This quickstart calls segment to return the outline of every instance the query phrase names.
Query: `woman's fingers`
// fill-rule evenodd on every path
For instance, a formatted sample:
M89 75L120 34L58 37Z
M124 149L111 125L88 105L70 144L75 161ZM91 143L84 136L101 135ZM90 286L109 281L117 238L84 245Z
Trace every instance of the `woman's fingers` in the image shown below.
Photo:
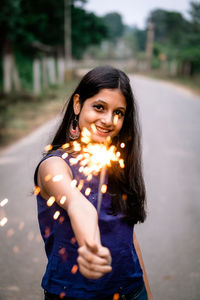
M97 254L94 250L95 247L90 247L91 245L88 247L85 245L78 249L79 256L78 256L77 260L79 267L79 269L82 274L83 275L88 278L95 279L99 278L105 274L112 271L112 268L108 262L108 257L107 257L110 252L107 250L102 250L102 257L98 255L99 248L103 247L101 246L97 246L98 248Z
M96 273L102 273L102 274L111 272L112 268L112 267L108 265L92 263L88 263L83 257L79 256L77 260L77 261L80 267L81 266L82 266L89 271Z
M106 259L107 263L110 265L111 265L112 259L109 249L105 247L101 246L100 248L99 246L98 255L99 256L102 258Z
M89 270L83 266L81 263L79 266L79 270L81 274L85 277L89 279L97 279L103 276L104 274L105 273L101 273Z
M101 257L97 255L97 254L90 251L91 250L86 247L87 246L83 246L78 249L79 256L80 256L88 263L103 265L108 265L108 262L106 258L105 257Z

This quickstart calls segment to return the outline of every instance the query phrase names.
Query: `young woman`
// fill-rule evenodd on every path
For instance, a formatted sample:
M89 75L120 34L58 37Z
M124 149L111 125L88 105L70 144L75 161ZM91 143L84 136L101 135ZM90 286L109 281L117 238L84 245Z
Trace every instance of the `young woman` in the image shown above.
M42 282L42 286L45 292L45 300L54 299L130 299L152 299L150 290L139 246L134 231L134 224L144 221L146 216L145 207L145 188L142 174L141 165L140 133L136 105L127 75L123 72L110 66L96 67L86 74L82 79L69 100L62 122L52 142L53 147L41 161L38 166L35 173L35 184L40 187L40 192L37 196L39 225L44 240L48 263ZM91 181L87 180L86 176L80 172L80 164L71 164L70 159L76 157L77 153L70 147L63 150L63 145L75 140L81 143L80 134L84 127L91 133L91 143L104 143L110 136L112 143L120 150L125 166L122 170L116 162L109 168L106 175L107 192L103 196L99 216L97 212L97 200L99 181L99 174L94 175ZM71 184L75 178L77 183L76 188ZM91 190L90 194L85 193L87 188ZM120 148L121 143L125 144L125 148ZM63 180L53 180L56 176ZM68 150L68 155L62 156ZM59 216L55 218L56 211ZM80 189L79 183L83 183Z

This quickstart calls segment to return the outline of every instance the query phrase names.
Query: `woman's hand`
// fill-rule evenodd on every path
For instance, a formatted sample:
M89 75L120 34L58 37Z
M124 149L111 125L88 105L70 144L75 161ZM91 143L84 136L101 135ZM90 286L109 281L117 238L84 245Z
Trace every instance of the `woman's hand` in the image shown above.
M92 279L97 279L101 277L105 274L112 271L111 262L111 257L109 249L100 245L95 244L97 243L90 244L86 243L85 245L80 247L78 250L79 257L78 255L77 261L79 266L80 273L87 278Z

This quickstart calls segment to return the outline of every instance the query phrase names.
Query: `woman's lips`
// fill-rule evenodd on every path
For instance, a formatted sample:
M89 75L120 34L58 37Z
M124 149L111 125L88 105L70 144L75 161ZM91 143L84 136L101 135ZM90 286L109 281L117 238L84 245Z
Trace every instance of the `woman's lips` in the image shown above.
M111 130L109 130L109 129L97 126L96 127L97 131L99 135L106 136L110 134Z

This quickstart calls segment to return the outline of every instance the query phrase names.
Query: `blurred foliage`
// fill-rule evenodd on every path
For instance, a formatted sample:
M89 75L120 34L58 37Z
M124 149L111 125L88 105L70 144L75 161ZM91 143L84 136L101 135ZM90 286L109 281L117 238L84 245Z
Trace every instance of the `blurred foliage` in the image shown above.
M113 12L114 13L109 13L107 14L103 17L104 23L107 26L108 30L108 38L113 41L115 41L123 35L125 25L123 23L121 15L119 13Z
M196 73L200 72L200 1L190 1L190 8L189 12L190 16L190 20L186 20L180 13L157 9L151 12L149 16L148 21L152 22L154 25L155 40L154 45L154 53L153 64L159 68L160 65L157 60L164 55L166 55L166 60L171 61L177 60L179 68L178 73L184 75L192 75Z
M1 45L3 46L7 40L27 55L30 54L31 56L36 49L33 48L35 42L39 42L45 45L52 46L64 46L64 0L60 1L48 0L1 0L0 23L0 29ZM71 7L72 37L72 53L75 58L81 58L86 48L90 45L100 44L103 38L107 37L107 28L104 24L102 18L98 17L95 14L86 12L82 7L75 7L76 2L83 3L87 2L84 0L73 0Z

